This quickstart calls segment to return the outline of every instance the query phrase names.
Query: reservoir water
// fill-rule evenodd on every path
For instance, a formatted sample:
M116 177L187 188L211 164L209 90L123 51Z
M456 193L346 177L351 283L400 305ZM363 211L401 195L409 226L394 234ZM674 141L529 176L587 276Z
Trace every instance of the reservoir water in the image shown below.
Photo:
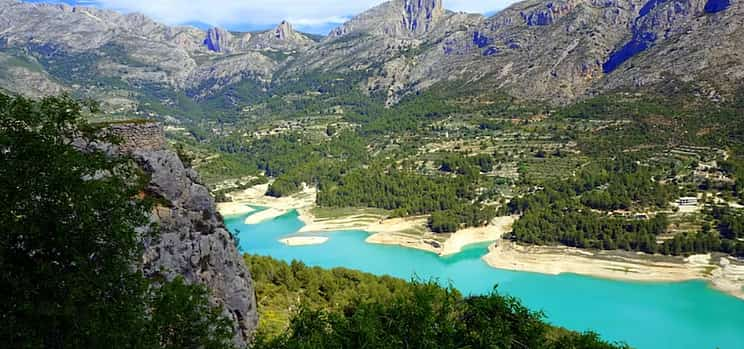
M487 252L487 244L471 246L461 253L450 257L443 258L431 253L401 247L368 244L364 242L368 234L361 231L350 231L319 234L330 238L326 244L311 246L289 247L277 242L280 238L295 234L303 225L294 211L270 221L254 225L244 225L246 215L226 218L227 227L239 237L242 251L251 254L269 256L285 261L298 260L308 265L326 268L345 267L380 275L385 274L406 279L418 278L423 280L436 279L445 284L451 284L464 294L480 294L490 292L496 284L499 292L517 297L527 306L534 310L542 310L550 323L577 331L593 330L608 340L625 342L638 349L744 349L744 301L712 289L703 281L676 283L642 283L614 281L569 274L555 276L495 269L486 265L480 258Z

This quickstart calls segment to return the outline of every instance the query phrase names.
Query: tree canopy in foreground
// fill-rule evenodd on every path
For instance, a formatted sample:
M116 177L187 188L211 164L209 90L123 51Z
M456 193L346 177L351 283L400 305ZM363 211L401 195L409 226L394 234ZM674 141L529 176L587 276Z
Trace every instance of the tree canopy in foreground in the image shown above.
M146 279L136 266L143 253L137 229L148 224L149 203L137 195L148 178L127 159L110 157L98 151L81 152L72 144L76 138L97 139L95 129L83 121L84 106L68 97L48 98L39 101L0 95L0 218L0 337L5 348L223 348L231 346L232 328L208 302L207 291L199 286L187 285L181 278L171 281Z
M330 270L306 266L299 262L286 263L259 256L245 256L256 283L261 319L260 333L253 349L346 348L456 348L603 349L628 348L624 345L605 342L593 333L578 333L550 326L544 322L544 314L529 310L514 298L501 295L495 290L489 295L463 297L453 288L443 288L433 282L407 282L387 276L380 277L357 271L341 268ZM289 311L295 315L288 320L280 315Z

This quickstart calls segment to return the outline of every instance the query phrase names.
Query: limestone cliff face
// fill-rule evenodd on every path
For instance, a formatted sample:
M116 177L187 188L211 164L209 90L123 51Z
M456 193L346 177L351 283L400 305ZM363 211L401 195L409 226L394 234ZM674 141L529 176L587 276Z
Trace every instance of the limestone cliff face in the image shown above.
M329 39L363 33L375 35L384 35L390 38L405 39L417 38L433 31L437 25L448 15L443 6L442 0L392 0L379 5L356 16L330 33Z
M234 342L238 345L244 345L257 326L255 292L251 275L235 245L235 241L226 228L221 217L216 210L214 201L194 170L186 168L175 152L165 148L166 143L161 126L153 123L114 126L110 130L121 138L122 142L115 151L121 153L130 154L146 173L152 176L145 194L161 199L163 203L152 212L152 220L158 227L158 232L149 238L145 233L144 244L145 250L142 261L143 272L149 277L163 276L170 279L181 274L188 282L202 284L210 288L212 301L223 307L225 315L234 321L237 332Z
M308 66L323 70L337 71L345 69L372 72L363 87L372 92L382 92L388 96L388 103L394 103L407 93L424 90L437 83L456 80L471 94L498 89L519 97L564 103L608 90L639 87L656 83L672 77L707 87L711 90L732 90L743 80L744 57L734 48L744 45L742 2L722 0L528 0L516 3L489 18L448 13L432 16L435 20L419 32L411 33L407 13L416 13L427 19L429 13L436 13L436 2L393 0L361 14L332 32L328 39L294 62L298 68Z
M218 52L224 52L228 51L230 41L232 41L232 34L225 30L220 28L210 28L207 32L206 37L204 41L204 45L211 51Z
M303 50L316 43L313 40L302 34L294 30L292 24L287 21L282 21L278 26L271 30L254 35L250 42L248 44L248 48L258 49L263 50L268 49L281 50L285 51L290 50Z
M406 0L404 6L405 12L403 16L403 27L413 33L419 34L428 32L444 15L445 11L443 7L442 0Z

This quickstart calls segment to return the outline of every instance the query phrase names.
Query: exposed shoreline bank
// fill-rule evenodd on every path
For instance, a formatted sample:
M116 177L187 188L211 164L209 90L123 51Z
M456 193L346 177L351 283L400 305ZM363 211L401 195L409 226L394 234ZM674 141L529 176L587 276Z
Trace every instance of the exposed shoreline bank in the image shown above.
M607 279L626 281L655 282L681 282L695 280L706 280L712 288L744 300L744 264L735 263L726 257L715 258L711 255L695 255L687 258L649 255L609 251L601 251L593 252L566 247L521 246L513 242L503 240L490 246L489 253L482 257L489 266L500 269L530 272L552 275L568 273Z
M505 217L497 217L487 226L462 229L452 234L426 234L420 237L393 231L382 231L373 229L368 231L374 233L365 240L369 243L392 245L397 245L405 247L418 249L434 253L440 256L448 256L458 254L467 246L475 244L500 240L504 234L510 231L516 217L510 216Z
M383 215L360 210L351 209L345 214L330 218L319 218L313 214L316 198L315 188L306 187L299 193L289 197L275 198L264 195L269 185L264 184L244 190L228 194L234 200L221 206L221 212L225 215L239 207L262 206L268 209L249 215L245 220L244 224L258 224L281 216L295 209L304 225L298 233L358 230L367 232L371 235L366 239L367 243L394 245L422 250L444 256L457 254L467 245L500 240L503 234L509 231L516 217L497 217L489 226L463 229L453 234L434 234L427 229L427 216L399 218L388 218Z
M282 243L288 246L294 247L295 246L301 246L318 245L326 243L330 239L327 237L323 237L319 236L315 237L309 236L298 236L294 237L290 237L279 240Z
M223 217L226 217L243 215L254 212L256 210L245 203L235 202L228 202L224 203L217 203L217 209Z
M244 224L250 225L253 224L257 224L277 218L288 213L290 211L280 209L272 208L268 208L268 209L260 211L249 216L245 219Z

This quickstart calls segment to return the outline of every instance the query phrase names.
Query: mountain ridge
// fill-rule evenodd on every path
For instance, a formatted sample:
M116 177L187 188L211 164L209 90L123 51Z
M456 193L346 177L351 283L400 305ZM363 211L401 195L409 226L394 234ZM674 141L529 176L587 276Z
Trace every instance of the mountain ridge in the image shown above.
M490 17L448 11L441 0L392 0L367 10L334 29L319 42L294 30L288 22L282 22L275 29L256 33L233 33L215 27L205 31L196 28L164 26L139 14L122 15L113 11L63 5L31 4L5 0L0 3L0 47L5 55L39 61L42 70L14 65L0 86L11 91L40 95L71 91L107 101L114 110L130 110L151 92L141 86L156 86L161 90L183 91L196 100L217 96L236 84L247 83L258 91L291 82L315 72L362 77L354 87L366 94L380 95L390 106L402 98L440 84L460 80L463 93L499 90L525 100L541 100L555 105L618 89L653 85L670 77L696 82L724 96L742 77L744 58L735 48L744 45L742 2L723 0L563 0L555 1L531 0L515 3ZM69 71L52 72L60 57L69 57ZM36 81L35 88L14 85L14 81L25 79ZM81 69L90 69L88 82L74 76ZM96 86L99 80L113 81L112 86ZM85 68L78 61L90 61ZM240 104L231 97L227 103Z

